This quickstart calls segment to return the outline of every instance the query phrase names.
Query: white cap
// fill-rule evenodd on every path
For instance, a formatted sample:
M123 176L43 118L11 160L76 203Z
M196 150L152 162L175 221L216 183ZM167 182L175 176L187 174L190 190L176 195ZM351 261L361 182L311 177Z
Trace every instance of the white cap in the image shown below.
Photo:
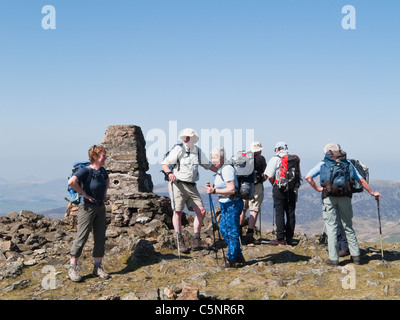
M288 148L286 142L280 141L282 142L277 142L275 146L275 149L281 149L288 150Z

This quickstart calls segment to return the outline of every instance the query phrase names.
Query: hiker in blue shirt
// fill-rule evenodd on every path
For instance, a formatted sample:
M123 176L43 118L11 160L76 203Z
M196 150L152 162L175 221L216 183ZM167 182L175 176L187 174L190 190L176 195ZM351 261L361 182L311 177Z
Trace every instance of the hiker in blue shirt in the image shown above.
M108 279L109 275L104 269L102 263L105 248L106 218L105 201L107 197L107 192L109 185L109 179L107 171L103 167L107 158L105 148L100 145L94 145L89 150L90 165L79 170L69 179L68 183L70 187L83 196L84 200L79 206L77 228L77 235L70 251L70 268L68 272L68 278L75 282L80 282L83 278L79 275L77 262L90 233L93 229L94 244L93 253L94 265L93 274L102 279Z
M240 217L243 207L243 200L235 195L239 185L235 170L233 166L225 164L225 152L223 147L216 147L211 152L211 161L218 169L214 184L212 187L208 182L206 185L206 192L209 194L218 194L221 211L220 231L228 246L227 256L221 267L227 268L236 266L236 262L244 263L244 258L241 249L239 235Z
M326 262L327 265L336 266L339 264L339 249L337 237L338 221L338 216L342 223L343 229L347 239L349 249L353 263L361 265L360 252L355 232L352 226L353 208L352 210L351 197L352 197L351 188L346 187L344 183L340 188L335 187L333 182L332 174L325 172L331 168L325 168L325 161L320 162L308 172L305 178L312 187L317 191L322 193L323 209L323 217L327 231L329 258ZM380 192L373 192L369 185L362 177L350 161L346 161L346 154L342 151L340 146L336 143L328 143L324 148L325 159L328 157L335 157L340 158L343 163L348 166L348 177L346 181L355 180L359 182L365 190L375 197L381 197ZM320 174L321 186L318 186L313 179ZM331 174L330 182L326 180L325 176Z

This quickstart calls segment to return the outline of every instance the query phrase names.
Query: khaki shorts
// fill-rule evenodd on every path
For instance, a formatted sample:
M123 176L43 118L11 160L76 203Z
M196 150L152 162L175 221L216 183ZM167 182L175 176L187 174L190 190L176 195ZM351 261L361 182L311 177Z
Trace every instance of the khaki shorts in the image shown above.
M264 188L263 183L259 183L255 184L255 194L253 198L249 200L244 200L244 206L243 210L246 211L250 208L250 211L259 212L262 203L264 198Z
M169 194L170 196L172 209L179 212L184 210L185 204L189 210L193 211L194 207L204 208L203 202L195 184L186 183L179 181L175 181L173 185L173 195L172 192L172 186L170 182L168 185Z

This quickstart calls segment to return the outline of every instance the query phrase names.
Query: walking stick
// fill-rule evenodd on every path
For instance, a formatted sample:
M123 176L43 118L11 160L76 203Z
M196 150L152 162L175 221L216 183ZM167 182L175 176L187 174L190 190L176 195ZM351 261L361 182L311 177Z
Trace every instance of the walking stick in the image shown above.
M176 226L178 225L177 216L175 212L175 199L174 195L173 182L171 182L171 191L172 195L173 213L173 220L175 220L175 224ZM178 253L178 257L180 260L180 247L178 234L177 230L174 230L176 234L177 245Z
M382 235L381 219L380 214L380 205L379 198L378 196L375 198L377 202L378 213L379 227L380 236L381 252L382 260L384 260L383 246Z
M214 216L213 212L214 210L212 201L212 197L210 193L209 195L210 209L212 223L213 237L214 244L216 251L215 249L216 257L216 261L218 265L218 251L216 243L215 234L215 225L217 224L216 220L214 223Z
M212 198L211 194L209 194L210 204L211 213L213 226L213 233L214 231L214 220L215 222L215 226L216 226L218 231L219 241L223 240L222 239L220 231L218 226L217 221L216 215L214 207L212 200ZM216 247L217 251L216 250L216 254L217 264L218 262L217 254L218 250L215 240L215 235L214 238L214 243ZM222 245L221 247L223 255L224 261L226 261L226 259L223 247Z
M272 235L275 235L275 225L274 223L276 211L274 206L273 210L273 214L272 225L273 223Z

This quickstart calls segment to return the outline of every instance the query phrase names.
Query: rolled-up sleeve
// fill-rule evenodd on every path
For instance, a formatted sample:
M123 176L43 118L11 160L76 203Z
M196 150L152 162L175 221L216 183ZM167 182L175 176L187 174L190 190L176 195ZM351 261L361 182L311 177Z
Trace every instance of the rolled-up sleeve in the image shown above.
M323 161L322 161L319 163L308 172L306 176L309 176L313 178L317 177L320 173L320 170L323 163Z
M199 152L200 157L199 160L199 164L204 168L208 170L209 170L212 164L209 160L205 153L200 149L200 154Z

